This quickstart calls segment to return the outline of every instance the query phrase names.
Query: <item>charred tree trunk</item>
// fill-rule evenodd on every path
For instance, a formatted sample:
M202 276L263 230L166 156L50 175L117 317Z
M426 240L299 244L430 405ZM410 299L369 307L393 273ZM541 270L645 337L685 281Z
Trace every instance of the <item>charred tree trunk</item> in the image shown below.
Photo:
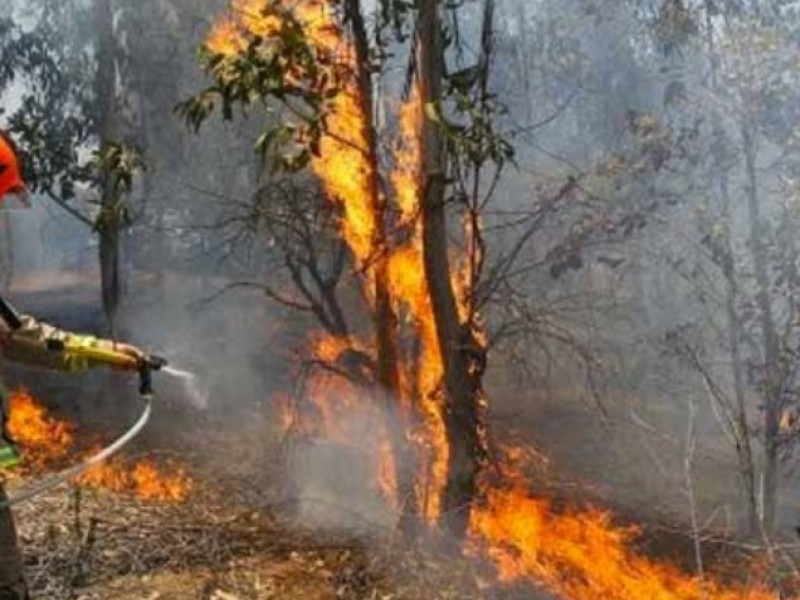
M101 273L102 293L102 301L107 323L109 334L112 338L116 336L116 318L121 295L120 264L120 244L119 231L112 227L102 227L98 229L99 241L99 257Z
M409 446L405 436L407 428L406 418L400 409L399 357L397 345L398 320L391 302L386 222L386 200L381 191L379 176L379 161L373 108L374 96L368 35L359 0L348 0L346 4L346 17L351 26L358 68L356 75L362 103L361 110L364 119L365 129L363 139L367 140L366 154L370 166L369 185L375 223L374 238L372 242L374 267L374 320L377 348L378 383L386 395L384 410L387 430L390 437L395 458L398 493L403 508L400 523L402 531L412 536L418 510L415 503L413 458L409 456Z
M456 296L453 289L449 252L446 201L447 151L442 133L437 124L427 114L423 126L424 193L421 212L425 274L432 303L437 335L444 369L445 417L450 454L446 487L443 500L442 524L458 539L463 539L469 523L470 506L477 494L477 479L480 471L483 443L480 434L481 429L480 390L470 368L471 337L460 322ZM426 107L438 107L442 98L444 51L438 1L420 2L417 47L421 102Z
M756 296L763 347L764 369L762 386L763 394L764 446L763 481L761 485L761 524L764 535L769 539L774 535L779 478L779 464L778 457L780 426L782 381L780 359L780 344L776 329L770 297L770 286L766 242L766 232L760 210L756 164L756 140L751 124L745 123L742 127L746 172L746 188L751 235L750 244L757 288Z

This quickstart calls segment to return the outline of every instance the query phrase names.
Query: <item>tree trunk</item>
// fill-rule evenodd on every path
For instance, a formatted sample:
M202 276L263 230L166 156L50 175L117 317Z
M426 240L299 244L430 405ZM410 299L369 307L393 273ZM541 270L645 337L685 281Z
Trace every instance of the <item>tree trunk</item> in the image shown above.
M734 390L737 435L736 448L739 465L739 472L745 492L747 517L747 535L752 536L758 532L758 514L756 476L756 465L753 451L752 434L749 427L746 400L745 365L742 357L741 338L743 331L742 324L737 307L740 297L739 283L733 246L731 242L731 234L733 223L731 212L731 200L727 168L723 154L715 156L715 166L719 173L717 184L722 204L722 213L723 225L726 229L724 240L725 263L722 267L726 288L726 297L725 301ZM714 41L712 15L714 11L710 1L706 0L705 7L707 43L711 67L711 80L714 91L718 89L718 63ZM714 113L714 134L721 146L725 137L720 115Z
M102 291L102 300L110 336L115 336L115 322L121 294L119 239L119 225L111 215L116 214L116 183L113 175L108 174L103 183L101 202L101 214L104 215L98 229L99 243L99 255ZM98 45L97 100L100 111L99 134L101 148L116 137L117 112L116 91L116 47L114 35L112 0L96 0L95 15L98 34Z
M109 227L99 230L99 258L101 271L102 293L102 301L109 333L112 338L117 335L116 317L121 295L119 237L119 229Z
M391 441L396 468L397 491L402 509L400 521L401 531L410 536L414 535L416 517L414 460L410 455L408 442L404 434L408 429L407 417L402 414L400 399L399 357L397 347L398 321L391 301L387 245L388 241L385 220L386 207L380 184L379 175L380 162L378 156L376 133L374 121L374 97L368 35L359 0L349 0L346 4L347 18L351 25L358 68L356 73L362 105L361 109L365 125L364 137L368 145L365 150L370 167L369 173L371 202L375 221L374 238L372 242L374 266L374 322L377 348L378 382L385 396L383 411L386 418L385 426Z
M764 430L764 448L763 481L761 485L762 503L761 525L764 536L770 538L774 535L779 477L778 450L782 404L781 393L782 388L779 339L776 331L770 297L770 286L765 238L766 232L760 212L756 163L755 135L750 124L744 123L742 128L747 180L746 186L751 233L750 246L752 254L757 290L756 295L764 352L763 408Z
M519 0L516 4L516 11L517 25L519 28L519 42L516 49L517 59L517 70L515 74L522 78L523 87L525 91L524 99L525 123L531 123L533 120L533 109L535 101L532 92L531 78L530 75L533 69L531 65L532 57L529 40L526 7L527 2Z
M742 480L746 497L747 523L747 534L751 536L757 533L758 514L755 473L755 462L752 447L751 432L749 427L746 400L744 364L741 351L742 326L736 305L740 296L737 277L735 271L733 249L728 232L725 237L725 251L730 264L726 266L726 308L731 359L731 368L734 380L734 396L736 405L737 451L739 466L739 474ZM723 218L727 227L731 227L731 219L729 213L729 205L730 199L727 182L727 175L723 175L723 179L721 183L722 197L725 207Z
M445 421L450 452L447 481L443 501L442 525L459 541L465 535L469 522L469 508L477 493L477 478L480 472L483 444L481 437L480 390L470 372L469 352L472 345L460 322L456 298L452 285L445 200L447 167L447 152L442 134L435 122L426 114L423 129L424 194L421 215L425 274L431 299L444 372L446 404ZM444 53L438 1L419 3L418 63L421 101L424 107L438 106L442 93Z

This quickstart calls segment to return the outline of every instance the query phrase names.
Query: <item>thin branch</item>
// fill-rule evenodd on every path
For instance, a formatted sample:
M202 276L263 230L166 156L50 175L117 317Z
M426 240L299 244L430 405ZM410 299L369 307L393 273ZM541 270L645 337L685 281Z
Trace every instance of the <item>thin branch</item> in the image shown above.
M47 187L44 191L47 196L57 205L79 221L91 228L93 228L94 224L92 220L70 205Z

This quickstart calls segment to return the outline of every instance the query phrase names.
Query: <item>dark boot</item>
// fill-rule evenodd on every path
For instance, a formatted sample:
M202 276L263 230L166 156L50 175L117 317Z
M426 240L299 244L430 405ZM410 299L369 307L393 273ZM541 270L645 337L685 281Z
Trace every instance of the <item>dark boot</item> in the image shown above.
M21 555L17 543L17 536L10 508L2 506L6 503L6 494L1 482L0 484L0 600L29 600L29 597L23 575L23 569Z

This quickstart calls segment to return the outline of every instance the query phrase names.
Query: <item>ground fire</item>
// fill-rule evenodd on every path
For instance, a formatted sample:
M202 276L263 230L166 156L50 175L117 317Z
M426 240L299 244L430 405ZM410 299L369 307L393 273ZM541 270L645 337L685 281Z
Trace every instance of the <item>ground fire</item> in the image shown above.
M67 466L95 453L96 449L77 450L78 433L73 425L50 415L45 407L26 390L16 390L10 394L7 426L9 434L24 452L23 470L30 475L41 475L46 472ZM181 466L165 461L157 462L148 458L134 460L124 457L118 457L90 469L75 480L76 485L134 495L149 500L178 502L186 499L192 490L192 480Z

